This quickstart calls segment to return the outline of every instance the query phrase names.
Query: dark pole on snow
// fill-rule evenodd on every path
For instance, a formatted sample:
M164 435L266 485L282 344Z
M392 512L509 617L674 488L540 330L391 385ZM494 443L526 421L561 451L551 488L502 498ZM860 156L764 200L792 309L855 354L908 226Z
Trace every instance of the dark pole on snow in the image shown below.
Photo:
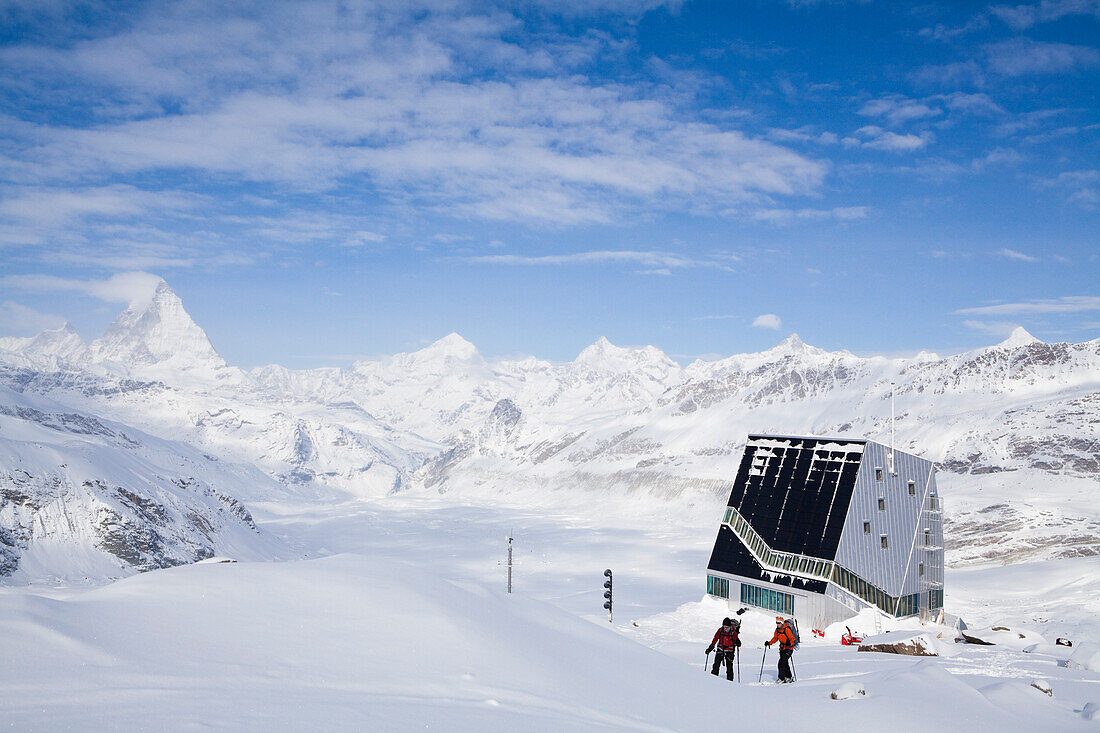
M765 646L764 651L762 657L760 672L758 676L758 683L762 681L762 672L764 665L764 661L766 657L766 653L768 648L769 647Z
M705 669L706 671L709 666L709 660L710 652L706 652L706 659L704 665L704 671Z
M510 595L512 592L513 555L513 546L512 548L513 538L509 535L508 540L507 569L507 591Z
M735 648L735 654L737 669L737 679L739 685L740 683L740 646Z
M605 569L604 575L607 579L604 583L605 592L604 593L605 602L603 605L608 613L608 622L613 623L613 575L611 569Z

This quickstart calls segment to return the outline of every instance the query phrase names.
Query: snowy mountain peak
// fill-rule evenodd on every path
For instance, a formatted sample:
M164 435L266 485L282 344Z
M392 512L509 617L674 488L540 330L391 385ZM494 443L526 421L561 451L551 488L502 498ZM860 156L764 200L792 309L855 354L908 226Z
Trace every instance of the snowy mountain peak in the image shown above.
M1006 340L998 344L995 348L1015 348L1036 343L1044 343L1035 337L1022 327L1016 327Z
M160 281L148 303L134 303L120 314L103 335L89 345L89 354L92 361L128 371L134 367L162 366L186 370L223 368L225 363L211 345L205 333L191 318L184 308L182 302L166 282Z
M427 347L417 352L417 354L468 360L479 356L478 348L458 334L453 332L436 341Z
M825 354L824 350L808 345L803 341L797 333L793 333L779 344L762 353L772 357L781 357L790 355L809 354Z
M86 346L83 340L67 321L62 327L43 331L32 337L12 337L0 338L0 351L9 352L7 360L25 366L53 371L65 367L72 367L85 352Z
M575 366L599 372L625 372L641 368L649 370L656 366L660 372L678 371L680 367L658 348L651 346L637 348L621 347L613 345L606 337L600 337L597 341L583 350L573 362Z

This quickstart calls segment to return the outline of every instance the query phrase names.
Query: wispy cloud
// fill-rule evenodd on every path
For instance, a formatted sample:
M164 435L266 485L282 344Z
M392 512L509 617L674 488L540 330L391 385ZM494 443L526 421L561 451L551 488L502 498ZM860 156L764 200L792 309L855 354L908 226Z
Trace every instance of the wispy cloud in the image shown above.
M992 44L985 48L987 64L992 71L1007 76L1019 76L1035 74L1050 74L1067 72L1075 69L1094 67L1100 65L1100 51L1094 48L1061 43L1040 42L1024 38L1017 38Z
M10 275L0 278L0 285L16 290L31 292L76 292L110 302L133 304L150 300L162 278L146 272L122 272L102 280L92 279L85 280L46 275L29 274L23 275Z
M1008 321L987 321L965 320L961 323L968 329L999 338L1004 338L1011 334L1020 324Z
M756 317L753 321L751 325L756 328L762 328L774 330L778 330L782 327L782 322L780 317L774 314L763 314Z
M994 253L998 256L1013 260L1025 262L1038 262L1039 258L1027 254L1019 251L1006 248L1002 248Z
M1055 299L1043 299L983 306L961 309L954 312L959 315L972 315L995 316L1049 314L1100 311L1100 297L1094 296L1066 296Z
M1092 210L1100 206L1100 169L1085 169L1084 170L1066 171L1052 177L1039 179L1037 183L1040 188L1060 189L1066 196L1068 202L1087 210Z
M850 206L848 207L837 207L830 209L814 209L810 208L796 209L789 209L769 208L756 210L753 215L753 219L778 224L789 224L797 222L816 221L831 219L841 221L851 221L865 219L870 209L865 206Z
M737 260L736 255L720 255L709 258L696 258L674 253L619 250L607 250L603 251L589 251L558 255L530 256L508 254L475 256L463 258L467 262L516 266L555 266L597 264L631 264L649 268L648 274L668 274L672 269L701 268L732 270L731 264Z
M0 335L30 336L47 329L57 328L64 324L65 319L59 316L40 312L27 306L10 301L0 302Z
M18 46L0 53L0 63L14 76L63 89L64 94L114 100L110 117L87 127L35 124L21 126L14 167L39 181L117 175L135 176L182 170L307 192L337 190L353 181L365 182L388 201L475 218L563 225L612 222L643 208L718 208L757 197L812 193L820 186L827 167L772 142L751 137L727 123L700 122L678 109L681 91L650 83L599 83L572 71L619 50L597 33L577 39L558 34L533 35L521 47L505 37L521 32L517 19L504 12L470 16L465 10L442 5L429 14L398 5L337 15L333 8L278 5L247 19L213 12L202 2L174 5L169 23L155 13L141 13L133 29L64 47ZM160 99L187 100L180 113L157 113Z
M918 150L926 146L931 141L931 134L927 132L919 134L901 134L875 126L865 126L855 131L855 136L843 139L844 144L848 147L861 147L893 152L910 152Z
M942 110L930 106L924 102L899 95L890 95L867 101L859 110L860 115L872 117L883 117L891 125L897 125L916 120L924 119L938 116L942 114Z
M1096 0L1042 0L1042 2L1030 4L1006 5L998 5L990 8L988 12L1016 30L1025 30L1041 23L1053 21L1072 15L1092 15L1100 20L1100 3Z

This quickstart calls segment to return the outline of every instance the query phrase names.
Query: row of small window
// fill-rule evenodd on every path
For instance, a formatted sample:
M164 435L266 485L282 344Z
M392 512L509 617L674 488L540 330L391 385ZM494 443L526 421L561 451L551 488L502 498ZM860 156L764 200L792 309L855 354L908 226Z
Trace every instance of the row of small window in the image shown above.
M907 480L907 491L910 496L915 496L916 492L916 485L914 480ZM875 467L875 479L880 482L884 480L884 475L882 467ZM937 510L937 498L934 494L929 497L931 510ZM883 500L879 499L880 510L884 509Z
M750 605L788 615L794 615L794 596L783 592L741 583L741 602Z
M707 593L716 596L727 599L729 598L729 580L709 575L707 577Z
M884 549L888 548L888 535L880 535L880 547ZM863 530L864 534L871 534L871 523L868 521L863 521Z
M897 597L893 597L844 568L836 565L833 576L833 582L869 603L873 604L888 614L900 617L915 615L919 610L920 593ZM928 592L929 609L943 608L943 589L936 589ZM919 568L919 574L923 575L924 567L922 562Z

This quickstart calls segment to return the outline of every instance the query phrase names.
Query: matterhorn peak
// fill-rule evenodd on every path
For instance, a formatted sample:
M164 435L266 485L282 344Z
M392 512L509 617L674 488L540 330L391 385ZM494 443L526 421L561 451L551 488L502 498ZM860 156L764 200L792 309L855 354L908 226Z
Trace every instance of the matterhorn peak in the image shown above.
M996 345L996 348L1015 348L1043 342L1032 335L1024 328L1018 325L1011 333L1007 339Z
M188 370L197 368L214 369L224 367L225 363L212 347L205 333L191 318L180 299L166 282L161 280L157 284L150 298L135 301L119 315L103 335L89 345L89 354L92 361L128 371L132 368L159 366Z

